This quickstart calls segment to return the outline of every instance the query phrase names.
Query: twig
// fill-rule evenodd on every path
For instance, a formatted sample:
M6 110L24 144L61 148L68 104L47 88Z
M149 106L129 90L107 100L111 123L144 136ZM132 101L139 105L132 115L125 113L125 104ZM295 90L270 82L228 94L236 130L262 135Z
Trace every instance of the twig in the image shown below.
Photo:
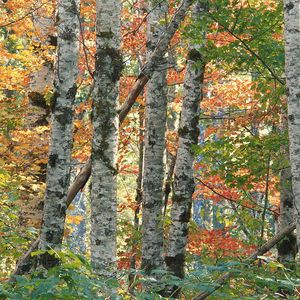
M18 19L12 21L5 24L0 24L0 28L6 27L16 23L26 18L32 14L32 13L36 11L42 7L46 4L48 3L46 2L43 3L39 6L35 8L32 10L31 10L24 15Z
M256 260L258 256L260 256L264 254L268 251L284 238L285 236L289 234L296 228L296 224L294 222L293 224L287 227L274 236L273 238L261 246L261 247L245 260L245 263L251 264ZM203 300L205 299L213 293L220 288L234 275L233 271L229 271L223 275L218 278L214 283L214 285L210 291L206 291L201 293L192 299L193 300Z

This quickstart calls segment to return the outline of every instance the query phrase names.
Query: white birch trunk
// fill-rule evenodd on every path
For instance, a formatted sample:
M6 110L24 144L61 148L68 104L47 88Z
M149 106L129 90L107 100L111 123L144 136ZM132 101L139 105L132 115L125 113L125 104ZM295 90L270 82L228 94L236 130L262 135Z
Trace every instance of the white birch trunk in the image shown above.
M52 101L52 129L50 145L49 158L47 169L46 191L43 221L39 249L45 250L50 249L59 249L61 245L63 237L66 212L66 196L69 185L72 138L73 105L77 89L76 82L78 71L79 31L78 13L79 5L79 0L60 0L57 4L57 21L58 33L57 58L55 71L54 90L54 95ZM57 264L57 259L46 253L40 257L40 263L47 268Z
M122 68L122 58L120 52L120 14L121 6L119 0L97 0L96 45L95 88L93 110L93 122L94 130L92 148L92 177L91 200L91 260L94 270L98 273L107 274L115 268L116 256L116 216L117 200L116 192L117 184L116 180L117 172L116 168L117 156L118 128L118 118L116 110L119 96L119 80Z
M288 104L289 141L292 182L295 206L296 214L297 240L298 248L300 247L300 58L300 0L284 0L285 38L285 60L286 58L285 66Z
M192 145L197 144L199 133L198 125L200 109L200 102L202 98L202 89L204 74L204 64L199 49L195 46L191 46L188 54L187 67L184 82L184 88L183 105L180 118L178 133L179 138L177 156L175 165L174 176L172 204L171 215L171 222L169 234L169 242L165 261L169 271L174 275L183 278L184 274L184 267L185 255L188 233L188 224L190 219L192 199L192 195L195 187L193 176L193 162L194 158L192 150ZM199 2L194 9L194 16L199 16L204 8ZM179 294L179 290L174 293L175 298Z
M167 253L165 260L169 270L179 277L183 277L183 268L188 230L188 223L190 219L190 213L192 201L192 195L194 191L193 168L193 154L191 146L197 144L198 134L199 104L201 97L201 88L203 77L204 68L195 68L195 57L188 59L187 70L184 86L184 97L178 133L179 137L179 143L174 173L173 193L171 215L171 223L169 235L169 243Z
M290 225L294 223L294 202L292 190L292 182L291 169L287 168L282 170L280 174L280 211L278 228L278 232L279 232L286 228ZM278 253L278 260L283 263L294 263L296 254L297 253L296 238L293 232L285 237L282 241L278 243L277 247Z
M137 80L132 88L123 105L118 109L119 117L121 124L130 110L136 99L141 92L150 77L152 76L153 70L160 58L164 56L167 50L167 47L171 39L179 26L183 20L193 1L194 0L182 0L182 1L177 10L173 16L168 27L166 31L160 39L160 41L149 62L145 66L142 71L139 75ZM72 185L70 186L67 197L67 203L69 206L79 190L83 188L88 180L91 174L91 160L89 160L84 166L76 177ZM16 267L15 273L22 272L21 266L27 264L31 264L28 261L30 257L30 253L34 251L35 247L31 247L28 251L20 260L22 263ZM34 242L34 246L38 243L38 239Z
M167 83L166 79L167 63L166 59L162 58L160 62L147 85L145 116L145 138L142 186L143 191L142 232L142 269L149 273L153 270L163 268L163 222L162 217L163 195L164 165L165 136L166 126L166 118L167 100L166 93ZM156 46L157 43L165 28L161 23L167 13L167 2L156 2L152 1L149 6L150 13L147 20L147 59L149 59Z

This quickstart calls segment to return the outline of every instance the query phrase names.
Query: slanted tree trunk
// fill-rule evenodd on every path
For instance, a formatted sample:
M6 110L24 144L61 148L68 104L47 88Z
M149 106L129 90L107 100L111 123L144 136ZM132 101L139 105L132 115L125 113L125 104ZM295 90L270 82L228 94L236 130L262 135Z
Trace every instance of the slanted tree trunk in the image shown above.
M45 97L48 90L53 88L54 72L54 68L53 64L45 54L41 57L44 61L40 68L31 74L29 88L30 90L28 94L30 108L28 114L28 120L30 125L33 126L47 125L48 123L47 117L49 112ZM48 15L46 9L42 6L32 14L32 21L38 35L37 37L33 39L36 44L37 49L47 46L57 46L57 38L54 32L55 29L54 18Z
M161 37L155 50L147 64L143 67L143 71L139 74L138 78L126 99L125 103L118 109L119 117L119 122L122 123L137 98L153 73L156 65L159 60L166 53L168 44L182 21L185 17L186 13L193 2L193 0L182 0L182 1L164 33ZM90 158L76 177L73 183L69 188L66 201L68 207L72 202L72 201L77 194L85 185L91 174L91 162ZM30 253L36 249L36 246L40 237L34 242L30 248L18 262L13 274L22 274L27 272L28 268L30 268L32 264Z
M295 223L293 223L278 233L271 239L258 248L255 252L248 257L247 258L244 262L246 264L251 264L260 256L261 256L267 252L279 242L289 234L295 230ZM212 285L212 289L211 290L202 292L192 299L193 300L204 300L220 288L234 275L234 271L229 271L219 277Z
M165 54L170 41L171 40L180 24L184 19L187 12L189 8L193 2L193 0L182 0L178 8L164 33L160 38L156 48L149 60L143 67L141 72L122 106L118 109L119 117L119 122L122 123L133 105L135 101L152 75L160 61ZM79 173L70 187L67 199L70 204L80 189L82 189L88 180L91 174L91 160L89 160Z
M289 144L291 168L292 180L292 185L296 214L297 238L298 248L300 248L300 108L299 104L300 100L300 59L299 61L300 53L300 0L284 0L285 38L285 66L286 80L288 104L288 116L289 138Z
M178 132L179 139L178 144L177 157L175 165L172 203L171 216L171 222L169 234L169 242L165 261L169 271L174 275L183 279L184 273L185 251L187 242L188 228L188 224L190 219L192 200L192 195L194 191L193 166L193 156L192 145L197 144L199 132L198 126L199 116L199 106L202 96L202 88L204 76L204 62L201 54L195 46L191 46L188 54L186 75L184 81L184 89L183 104ZM204 5L199 2L194 9L194 17L199 16L204 9ZM179 291L175 285L169 291L174 297L178 297Z
M116 222L117 198L116 194L117 184L116 180L117 172L116 166L117 158L118 132L118 117L116 109L119 97L119 80L122 69L122 57L120 51L120 16L121 8L120 1L116 0L107 0L109 1L98 0L96 3L97 7L96 28L96 49L95 82L93 113L93 124L94 130L92 148L92 161L91 216L91 260L94 270L98 273L107 274L114 269L116 261Z
M163 223L162 217L163 195L164 165L165 136L166 128L166 119L167 99L166 95L167 83L166 79L167 65L167 60L162 58L147 85L145 116L145 128L143 170L142 187L143 191L142 198L142 203L143 207L142 214L142 261L141 268L148 273L155 269L163 269ZM168 8L167 2L160 2L150 1L149 9L151 12L147 19L147 57L148 61L153 52L160 37L166 28L161 23L166 16Z
M79 0L60 0L57 4L57 23L58 27L57 50L57 57L54 84L54 95L52 101L52 129L50 145L49 158L47 169L46 191L44 208L43 221L39 245L39 249L43 250L54 249L59 249L62 243L67 205L66 198L69 185L72 138L73 105L77 89L76 84L76 80L78 71L79 31L78 14ZM39 258L39 263L46 268L50 268L59 262L53 255L46 253Z

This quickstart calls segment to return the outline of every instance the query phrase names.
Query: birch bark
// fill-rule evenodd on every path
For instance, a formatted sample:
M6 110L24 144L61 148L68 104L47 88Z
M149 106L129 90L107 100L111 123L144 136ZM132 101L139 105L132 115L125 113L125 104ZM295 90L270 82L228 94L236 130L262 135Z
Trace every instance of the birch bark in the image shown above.
M297 241L299 249L300 247L300 59L299 61L300 53L300 0L284 0L284 10L285 28L284 32L285 38L285 66L286 80L288 104L288 115L289 137L289 144L291 168L293 193L296 213Z
M46 190L42 229L39 249L45 250L52 249L59 249L61 245L63 237L66 212L66 197L69 185L72 138L73 103L75 98L77 88L76 81L78 71L79 31L78 14L79 0L60 0L57 4L57 24L58 28L57 51L57 58L55 71L54 88L54 95L52 101L52 129L50 145L49 158L47 169ZM40 264L47 268L54 266L59 262L55 257L46 253L40 257Z
M175 166L174 175L173 191L171 215L171 222L169 234L169 242L165 261L168 269L174 275L183 279L184 273L185 249L187 243L188 227L191 211L192 195L194 191L193 166L193 153L191 147L193 144L197 144L199 133L198 125L199 117L199 106L202 96L202 89L204 74L204 63L198 47L191 46L188 54L186 75L184 81L184 88L183 105L181 113L178 134L179 137L177 155ZM203 3L197 3L193 10L194 17L199 16L205 8ZM174 297L178 296L178 292L174 292ZM176 288L174 286L172 293Z
M94 130L92 148L92 161L91 216L91 260L94 270L98 273L107 274L114 269L116 260L116 208L117 204L116 191L117 184L116 179L117 172L116 167L118 132L118 118L116 110L118 102L119 92L119 80L122 68L122 58L120 52L120 14L121 6L119 0L99 0L96 2L97 8L96 31L96 54L95 77L95 88L93 110L93 124Z
M160 57L163 57L166 52L168 44L176 31L180 24L183 20L189 8L193 2L193 0L182 0L182 1L169 24L167 30L161 38L159 43L150 60L139 75L138 79L135 83L126 99L125 103L118 109L119 117L119 122L122 123L130 110L136 99L141 92L147 82L152 75L152 71ZM67 196L67 206L71 204L73 199L77 194L85 185L89 178L91 174L91 161L90 158L76 177L73 183L70 187ZM38 241L37 239L33 244L33 245L24 255L20 260L20 265L19 262L14 273L19 274L23 272L22 267L26 265L26 270L31 264L29 258L31 257L30 254L35 248ZM147 73L145 75L144 70L147 69Z
M280 232L285 228L294 223L294 202L292 190L292 182L291 169L287 168L282 170L280 176L280 210L278 231ZM295 257L297 253L296 238L293 232L289 233L281 242L279 242L277 247L278 253L278 260L283 263L292 263L295 261Z
M169 24L167 30L160 39L155 50L150 59L143 68L131 90L122 106L118 109L119 117L119 122L122 123L130 110L136 99L139 95L148 81L151 77L156 67L156 65L165 54L169 43L176 31L180 24L184 19L187 12L189 8L193 2L193 0L182 0L182 1ZM68 202L70 204L80 189L82 189L88 180L91 174L91 160L89 160L82 169L75 179L69 190L68 197L67 196Z
M188 224L190 217L191 203L192 195L194 191L193 168L193 155L191 147L193 144L197 144L198 133L199 105L201 97L201 86L203 82L203 75L204 71L203 67L199 67L195 68L195 63L200 57L200 53L196 50L192 51L193 55L188 58L187 71L185 78L184 88L185 92L179 128L178 132L179 138L179 143L174 173L173 193L171 215L171 223L169 235L169 243L167 253L165 260L168 268L175 275L182 278L184 274L184 265L185 249L187 241L188 228ZM195 56L196 52L198 56L197 59Z
M166 127L166 118L167 100L166 93L167 83L166 79L167 65L167 60L162 57L147 86L145 116L145 138L142 186L143 191L142 232L142 261L141 268L148 273L155 269L163 269L163 260L162 256L163 250L163 224L162 216L163 194L164 166L165 135ZM154 1L150 1L149 9L150 13L147 19L147 61L150 58L160 37L166 28L159 23L164 20L164 18L167 14L168 7L167 2L163 1L158 3Z

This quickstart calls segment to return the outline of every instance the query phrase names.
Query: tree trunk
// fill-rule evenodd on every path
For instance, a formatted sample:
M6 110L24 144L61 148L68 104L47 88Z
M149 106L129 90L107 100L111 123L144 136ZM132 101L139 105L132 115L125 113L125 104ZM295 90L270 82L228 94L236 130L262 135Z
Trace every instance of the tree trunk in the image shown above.
M187 240L187 226L190 218L191 198L194 191L193 168L193 155L191 146L197 143L198 133L199 105L201 97L201 87L203 80L204 67L194 68L196 60L190 56L188 60L187 73L185 79L185 93L179 128L178 132L179 136L179 144L178 148L174 174L174 178L171 217L172 222L169 235L169 244L166 258L166 262L170 270L179 277L183 277L183 269L185 248ZM195 59L200 60L200 54L196 49L193 54L197 52L199 56Z
M166 128L166 118L167 100L166 93L167 83L166 79L167 63L166 59L161 59L147 85L145 116L145 136L144 140L145 144L144 149L143 172L142 187L143 191L142 230L142 261L141 268L148 273L155 269L163 269L163 222L162 217L163 195L164 165L165 136ZM167 14L168 6L166 2L157 3L153 1L150 1L149 9L151 12L148 17L147 32L147 55L149 59L154 51L159 38L165 30L165 26L159 24Z
M76 84L76 80L78 71L79 31L78 12L79 4L79 0L60 0L57 5L58 13L57 17L58 29L58 39L57 58L54 83L54 95L52 101L52 131L50 144L49 159L47 169L46 191L43 220L39 249L44 250L55 249L59 249L62 243L67 205L66 198L69 185L72 136L73 105L77 89ZM40 264L46 268L50 268L58 263L58 260L52 255L45 253L39 259Z
M116 166L117 158L118 132L118 118L116 110L119 97L119 80L122 69L122 57L120 51L120 16L121 8L120 1L116 0L111 0L107 1L97 0L97 7L96 30L96 54L95 77L95 86L93 110L93 124L94 130L92 148L92 157L91 161L92 167L91 210L91 260L93 268L98 273L107 274L114 269L116 261L116 217L117 203L116 192L117 184L116 180L117 172Z
M284 0L285 38L285 68L288 103L288 114L289 136L289 142L290 156L292 180L292 185L296 214L297 237L298 249L300 246L300 172L300 108L299 104L300 98L300 59L299 61L300 53L300 0Z
M282 230L294 222L294 202L292 190L292 182L291 169L287 168L282 170L280 176L280 210L278 231ZM295 257L297 253L297 248L296 237L293 232L289 233L282 241L278 243L277 247L278 253L278 260L284 264L289 263L295 263Z
M204 76L204 63L201 55L196 47L191 46L188 54L187 67L184 83L184 91L183 104L178 132L179 139L178 146L177 157L175 165L171 217L171 222L169 236L169 243L165 260L169 271L174 275L183 279L184 273L185 251L187 242L188 228L188 223L190 219L192 199L192 195L194 191L193 166L193 158L192 145L197 144L199 132L198 126L199 116L199 106L202 96L202 88ZM201 3L197 3L194 10L194 17L200 15L204 8ZM169 291L174 297L178 297L179 291L175 285Z
M160 60L165 54L167 50L168 45L175 33L180 24L184 19L186 13L193 2L193 0L183 0L179 6L163 35L160 38L156 48L154 52L151 56L149 60L142 69L141 73L139 75L137 80L131 90L122 106L118 109L119 117L119 121L121 125L122 123L129 112L135 101L152 75L156 67ZM68 194L68 200L70 204L76 195L80 189L82 189L88 180L91 174L91 161L89 160L75 179L74 182L70 188Z
M183 0L179 6L165 32L161 38L157 46L148 63L148 64L152 66L146 75L142 70L138 78L131 90L125 102L118 110L119 116L119 121L121 125L126 116L130 110L136 99L139 95L151 76L155 67L155 62L159 61L159 58L163 57L167 50L167 47L170 41L180 24L183 20L193 0ZM68 191L66 202L67 202L67 206L71 204L73 199L77 194L85 185L89 178L91 174L91 160L89 159L88 161L76 177L73 183L70 187ZM31 247L26 253L23 257L21 257L15 269L14 274L22 274L24 270L28 269L32 263L29 261L31 257L29 254L33 251L34 247ZM32 244L35 245L36 241Z
M49 46L56 46L57 42L57 38L54 35L54 20L53 16L48 14L45 8L41 3L41 1L37 1L41 7L32 13L32 22L37 34L33 39L37 51L36 56L40 58L43 62L37 70L35 70L31 73L28 96L29 102L26 117L26 127L33 132L35 127L48 125L49 121L50 110L45 98L48 90L53 90L54 70L53 62L49 58L49 54L54 54L54 50L49 49L46 54L42 49ZM40 197L40 190L36 191L29 190L24 193L27 193L27 201L21 200L22 204L20 206L20 226L33 226L39 229L41 228L43 213L44 199ZM40 168L39 172L35 174L39 183L46 183L46 172L47 164L42 162L37 164ZM42 139L47 143L44 132L43 134L38 134L37 138ZM36 156L36 154L32 152L32 161ZM40 159L44 158L48 155L45 152L43 157L39 156ZM37 143L42 144L41 140Z
M143 167L144 145L144 107L140 105L139 110L139 158L138 163L139 171L136 182L137 187L136 190L136 194L135 201L136 207L134 211L134 232L138 232L140 229L140 214L142 199L142 181ZM129 289L132 290L132 285L134 281L135 277L136 264L138 248L135 242L132 247L132 255L130 261L129 284Z

